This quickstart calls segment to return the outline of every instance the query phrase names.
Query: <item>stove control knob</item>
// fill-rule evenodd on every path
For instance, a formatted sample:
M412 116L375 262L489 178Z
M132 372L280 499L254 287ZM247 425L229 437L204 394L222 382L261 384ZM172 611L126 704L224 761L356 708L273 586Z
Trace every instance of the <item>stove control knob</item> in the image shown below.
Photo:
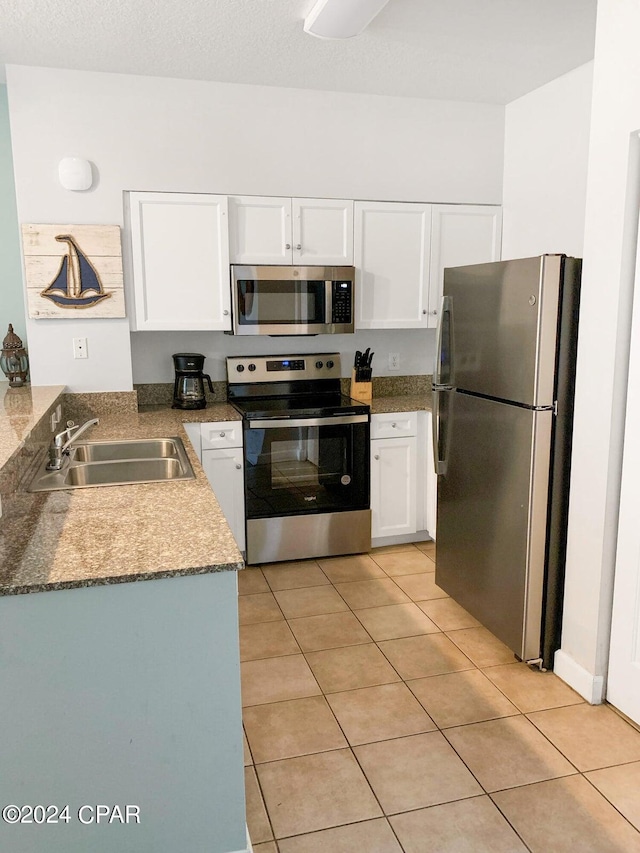
M245 369L243 364L238 364L236 368L237 372L243 372L244 370Z
M253 363L252 363L248 365L248 369L250 372L254 372L256 369L256 365Z
M317 369L321 369L323 367L323 363L322 361L318 361L314 364Z
M333 368L334 366L334 361L332 360L328 360L326 363L326 367L329 369Z

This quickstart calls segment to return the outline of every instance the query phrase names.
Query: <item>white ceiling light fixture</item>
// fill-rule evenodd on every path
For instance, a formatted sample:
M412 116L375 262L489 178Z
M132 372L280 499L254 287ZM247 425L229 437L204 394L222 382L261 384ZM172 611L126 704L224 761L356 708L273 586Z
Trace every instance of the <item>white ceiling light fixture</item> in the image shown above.
M360 35L387 3L389 0L318 0L304 21L304 32L317 37L327 39L345 39Z

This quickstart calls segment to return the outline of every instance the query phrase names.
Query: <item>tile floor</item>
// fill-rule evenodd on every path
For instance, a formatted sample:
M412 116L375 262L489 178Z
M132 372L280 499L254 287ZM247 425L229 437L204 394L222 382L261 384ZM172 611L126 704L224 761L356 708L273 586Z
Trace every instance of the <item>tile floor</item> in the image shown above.
M250 568L238 574L248 826L256 853L516 853L608 853L640 851L640 733L607 706L591 707L552 673L540 673L514 661L512 653L435 585L434 543L378 548L369 554Z

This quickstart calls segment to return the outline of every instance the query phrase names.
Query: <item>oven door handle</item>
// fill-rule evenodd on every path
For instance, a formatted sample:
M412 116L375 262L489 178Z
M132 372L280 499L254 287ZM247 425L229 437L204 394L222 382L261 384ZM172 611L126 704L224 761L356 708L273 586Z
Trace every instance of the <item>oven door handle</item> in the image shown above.
M272 419L250 420L248 423L250 429L260 429L296 427L326 426L335 425L348 425L369 422L369 415L364 414L360 415L354 415L319 417L305 417L285 419Z

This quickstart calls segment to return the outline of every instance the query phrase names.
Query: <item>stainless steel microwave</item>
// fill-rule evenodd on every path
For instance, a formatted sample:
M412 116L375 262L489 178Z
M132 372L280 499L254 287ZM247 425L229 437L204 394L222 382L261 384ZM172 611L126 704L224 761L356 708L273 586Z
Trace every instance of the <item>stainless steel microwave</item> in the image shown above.
M233 320L233 333L239 335L268 335L279 336L353 333L355 301L354 286L355 267L293 266L259 266L231 265Z

